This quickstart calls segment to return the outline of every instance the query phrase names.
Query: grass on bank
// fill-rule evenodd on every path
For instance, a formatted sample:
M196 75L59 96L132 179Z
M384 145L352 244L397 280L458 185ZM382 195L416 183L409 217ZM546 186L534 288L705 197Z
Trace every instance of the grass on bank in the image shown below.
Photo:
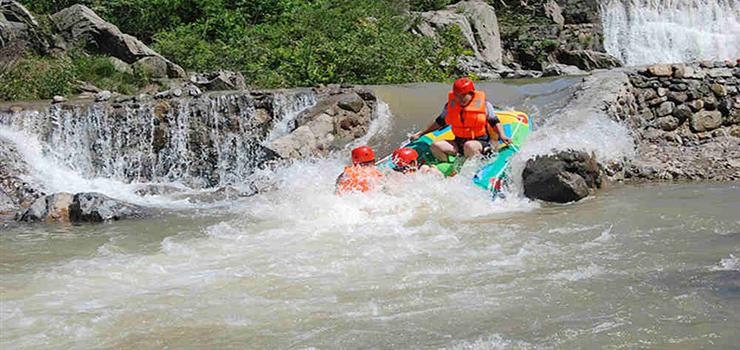
M59 57L42 57L31 54L27 54L13 62L9 62L0 67L0 100L26 100L49 99L55 95L68 96L79 92L78 89L82 82L89 82L99 88L129 94L133 94L147 84L149 79L142 73L135 72L131 74L117 71L107 57L81 54L72 54Z

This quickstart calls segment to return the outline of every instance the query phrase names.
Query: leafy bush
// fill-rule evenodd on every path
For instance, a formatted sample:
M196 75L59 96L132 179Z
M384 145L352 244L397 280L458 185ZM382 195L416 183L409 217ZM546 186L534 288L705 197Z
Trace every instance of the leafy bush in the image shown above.
M197 70L212 70L218 67L242 71L251 85L274 87L304 86L322 83L345 82L371 84L445 79L446 73L438 64L456 53L454 49L439 47L431 39L417 37L406 30L412 19L402 14L397 2L378 0L317 2L310 6L297 7L283 13L272 21L246 28L239 28L208 34L206 23L200 22L160 33L154 37L156 50L187 68Z

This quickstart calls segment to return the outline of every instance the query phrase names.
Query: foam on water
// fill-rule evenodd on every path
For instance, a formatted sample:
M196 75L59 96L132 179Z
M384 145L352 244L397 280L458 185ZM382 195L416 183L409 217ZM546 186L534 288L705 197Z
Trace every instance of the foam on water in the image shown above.
M604 29L604 44L607 52L621 60L627 65L639 65L655 63L674 63L701 60L734 60L740 56L740 2L736 0L606 0L601 2L601 12Z

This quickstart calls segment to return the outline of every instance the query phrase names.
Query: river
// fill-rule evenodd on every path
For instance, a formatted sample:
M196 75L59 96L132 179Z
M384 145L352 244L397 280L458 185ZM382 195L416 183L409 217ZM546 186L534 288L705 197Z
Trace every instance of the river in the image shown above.
M443 181L431 175L393 179L384 192L336 197L332 192L334 179L347 159L345 154L293 163L268 174L279 184L274 190L246 198L215 202L199 201L198 197L136 196L128 185L102 179L75 179L75 191L86 186L113 196L162 209L156 217L97 225L28 225L11 227L0 233L0 343L3 349L137 349L268 348L305 349L362 348L527 349L582 348L731 348L740 343L740 186L733 184L614 185L577 204L546 205L526 200L514 188L506 200L493 203L462 176ZM601 157L630 156L629 135L610 121L592 119L571 138L556 112L565 102L578 78L480 84L498 105L515 107L532 115L536 129L522 154L532 154L569 142L594 150ZM426 124L439 112L448 86L439 84L373 87L392 113L377 121L367 141L382 153L391 150L406 134Z

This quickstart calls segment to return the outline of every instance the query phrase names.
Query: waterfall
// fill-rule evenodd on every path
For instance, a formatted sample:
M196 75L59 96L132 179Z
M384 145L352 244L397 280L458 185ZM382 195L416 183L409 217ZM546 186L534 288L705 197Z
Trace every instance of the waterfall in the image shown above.
M163 183L180 182L191 188L201 188L239 184L254 171L257 164L271 155L261 144L271 136L288 132L288 125L300 112L316 103L316 95L309 90L294 90L267 94L233 93L207 95L196 98L139 101L131 100L118 103L71 104L53 105L46 110L0 114L0 128L22 132L35 140L23 143L24 147L32 143L38 144L44 157L85 178L104 178L125 182L154 182Z
M734 60L740 56L740 0L602 0L601 11L604 34L604 44L607 52L621 60L628 66L656 63L674 63L701 60Z

